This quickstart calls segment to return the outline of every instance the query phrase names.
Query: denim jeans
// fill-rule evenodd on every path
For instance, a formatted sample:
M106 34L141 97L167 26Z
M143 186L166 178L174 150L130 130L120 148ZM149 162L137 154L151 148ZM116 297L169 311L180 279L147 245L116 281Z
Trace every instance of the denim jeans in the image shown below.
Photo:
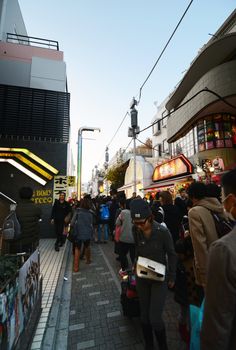
M103 229L103 233L104 241L107 241L108 240L108 236L109 230L108 224L99 224L98 227L98 241L101 241L101 237L102 231Z

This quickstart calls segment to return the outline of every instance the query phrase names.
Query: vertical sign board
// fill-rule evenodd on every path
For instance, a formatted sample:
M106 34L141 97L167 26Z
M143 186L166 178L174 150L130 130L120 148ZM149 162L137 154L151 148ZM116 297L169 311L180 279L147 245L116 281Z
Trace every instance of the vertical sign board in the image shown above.
M53 204L55 201L55 199L58 199L59 194L61 191L65 193L67 193L67 176L65 175L58 175L54 177L54 181L53 196Z
M76 180L75 176L74 176L59 175L54 177L54 181L53 198L53 204L56 198L57 200L60 192L60 191L64 191L62 192L66 193L66 198L68 195L68 188L71 187L75 187L76 183L75 178Z

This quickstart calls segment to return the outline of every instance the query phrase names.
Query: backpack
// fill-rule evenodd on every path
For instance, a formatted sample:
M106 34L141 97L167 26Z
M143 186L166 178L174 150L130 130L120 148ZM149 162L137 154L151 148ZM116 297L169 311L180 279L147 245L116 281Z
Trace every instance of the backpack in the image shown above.
M21 227L19 222L17 218L15 210L11 211L10 211L9 215L6 217L3 223L2 234L3 232L3 238L7 240L11 240L19 238L19 237L21 234Z
M213 212L211 212L213 217L216 229L217 234L219 238L220 238L227 234L231 231L233 227L233 223L225 218L221 216L217 213Z
M107 205L102 205L100 211L100 215L102 220L109 220L110 216L110 214L109 209Z

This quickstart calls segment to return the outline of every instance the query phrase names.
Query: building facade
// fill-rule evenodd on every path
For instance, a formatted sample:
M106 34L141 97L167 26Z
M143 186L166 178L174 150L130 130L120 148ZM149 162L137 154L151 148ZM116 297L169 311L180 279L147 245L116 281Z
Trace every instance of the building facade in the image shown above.
M0 5L0 131L0 160L1 176L0 191L14 200L18 202L18 192L20 187L29 186L33 188L35 202L42 206L43 215L42 236L49 236L53 233L48 224L53 201L60 189L67 189L68 150L70 127L69 109L70 105L70 96L67 91L66 68L62 52L59 48L59 43L53 40L32 37L28 36L19 5L17 0L1 0Z
M197 177L198 180L214 181L219 183L221 174L225 171L236 166L236 55L236 11L234 11L213 36L211 40L203 47L198 55L192 63L181 82L166 103L166 108L171 114L168 120L168 126L167 133L168 141L171 145L171 155L173 157L183 154L194 164Z

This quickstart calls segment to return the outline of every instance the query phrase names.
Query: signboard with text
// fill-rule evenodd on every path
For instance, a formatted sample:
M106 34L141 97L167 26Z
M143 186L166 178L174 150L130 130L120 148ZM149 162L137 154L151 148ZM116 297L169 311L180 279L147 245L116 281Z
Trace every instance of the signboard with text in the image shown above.
M152 178L153 182L155 182L166 179L172 179L170 178L186 175L193 173L193 167L189 160L183 155L179 155L178 157L171 159L166 162L162 164L157 166L154 170Z

